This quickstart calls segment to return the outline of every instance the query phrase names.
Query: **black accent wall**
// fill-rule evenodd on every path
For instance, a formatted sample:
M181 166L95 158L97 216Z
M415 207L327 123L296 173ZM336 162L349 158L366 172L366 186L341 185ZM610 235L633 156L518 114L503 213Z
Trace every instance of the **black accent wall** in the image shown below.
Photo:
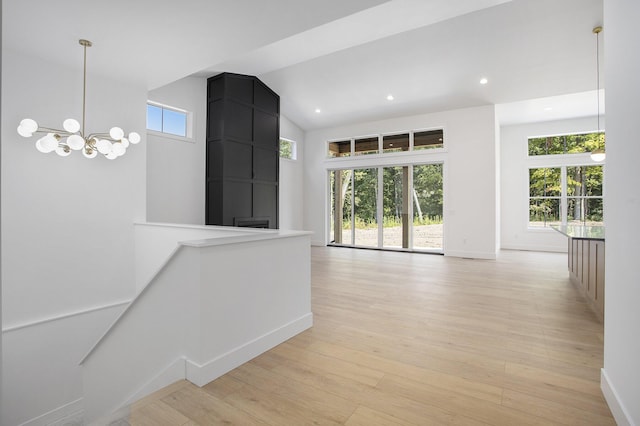
M208 79L206 166L206 184L205 221L209 225L244 226L278 228L279 127L279 96L255 77L224 72Z

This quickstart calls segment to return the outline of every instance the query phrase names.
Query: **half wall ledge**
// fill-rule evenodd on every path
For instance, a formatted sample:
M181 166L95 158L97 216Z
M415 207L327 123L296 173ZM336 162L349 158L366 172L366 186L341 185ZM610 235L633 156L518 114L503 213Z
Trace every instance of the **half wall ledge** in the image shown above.
M187 379L201 386L312 326L310 279L310 232L203 226L186 226L167 224L136 224L136 263L145 268L144 274L151 276L148 283L141 287L137 296L82 360L85 414L85 422L89 424L110 415L136 400L180 379ZM168 368L179 364L185 367ZM187 234L190 239L181 241ZM164 260L158 261L164 252Z

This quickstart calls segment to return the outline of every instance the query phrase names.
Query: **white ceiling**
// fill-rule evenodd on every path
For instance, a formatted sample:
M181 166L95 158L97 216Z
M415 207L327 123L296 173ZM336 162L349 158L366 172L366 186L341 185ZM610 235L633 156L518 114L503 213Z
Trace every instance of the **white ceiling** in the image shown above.
M180 1L136 0L3 0L3 47L80 67L82 51L76 41L82 37L95 42L89 53L89 71L144 82L150 90L189 75L208 76L224 71L257 75L281 96L281 112L306 130L358 121L489 104L500 104L498 114L505 124L595 114L595 37L590 30L602 22L602 0L327 0L319 1L303 0L184 0ZM481 76L489 79L487 86L478 84ZM394 101L386 101L387 94L394 94Z

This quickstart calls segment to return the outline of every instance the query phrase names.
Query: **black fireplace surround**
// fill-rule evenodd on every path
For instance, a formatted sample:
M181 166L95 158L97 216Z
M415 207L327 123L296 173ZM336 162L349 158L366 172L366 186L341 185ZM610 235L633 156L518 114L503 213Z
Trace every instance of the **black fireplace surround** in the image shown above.
M255 77L224 72L208 79L206 158L206 189L205 218L208 225L234 226L278 229L279 129L279 96Z

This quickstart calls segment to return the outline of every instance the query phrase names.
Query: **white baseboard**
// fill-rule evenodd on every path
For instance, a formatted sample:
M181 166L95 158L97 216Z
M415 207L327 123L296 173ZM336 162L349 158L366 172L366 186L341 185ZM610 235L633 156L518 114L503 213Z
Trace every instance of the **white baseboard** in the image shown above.
M601 368L601 390L618 426L637 426L633 422L624 405L620 399L604 368Z
M477 259L483 259L494 260L498 257L495 252L486 252L464 251L459 251L445 250L445 256L452 257L466 258Z
M312 240L310 244L312 245L310 246L318 246L322 247L327 245L326 244L324 241L315 240Z
M203 386L244 363L311 327L313 323L313 316L311 312L297 319L201 365L183 357L177 359L168 365L154 377L127 398L116 411L108 416L91 423L93 425L105 425L124 417L129 406L135 402L177 381L186 379L199 386ZM50 423L34 423L27 426L43 426Z
M313 314L309 313L285 325L236 348L207 362L202 365L199 365L189 360L186 360L186 379L198 386L203 386L237 367L296 335L309 328L313 325Z
M500 249L507 250L529 251L546 252L563 253L567 253L567 246L566 244L561 247L556 246L552 245L528 244L508 243L503 243Z
M80 398L37 417L21 424L20 426L46 426L51 425L55 426L70 425L79 426L83 424L83 400Z

